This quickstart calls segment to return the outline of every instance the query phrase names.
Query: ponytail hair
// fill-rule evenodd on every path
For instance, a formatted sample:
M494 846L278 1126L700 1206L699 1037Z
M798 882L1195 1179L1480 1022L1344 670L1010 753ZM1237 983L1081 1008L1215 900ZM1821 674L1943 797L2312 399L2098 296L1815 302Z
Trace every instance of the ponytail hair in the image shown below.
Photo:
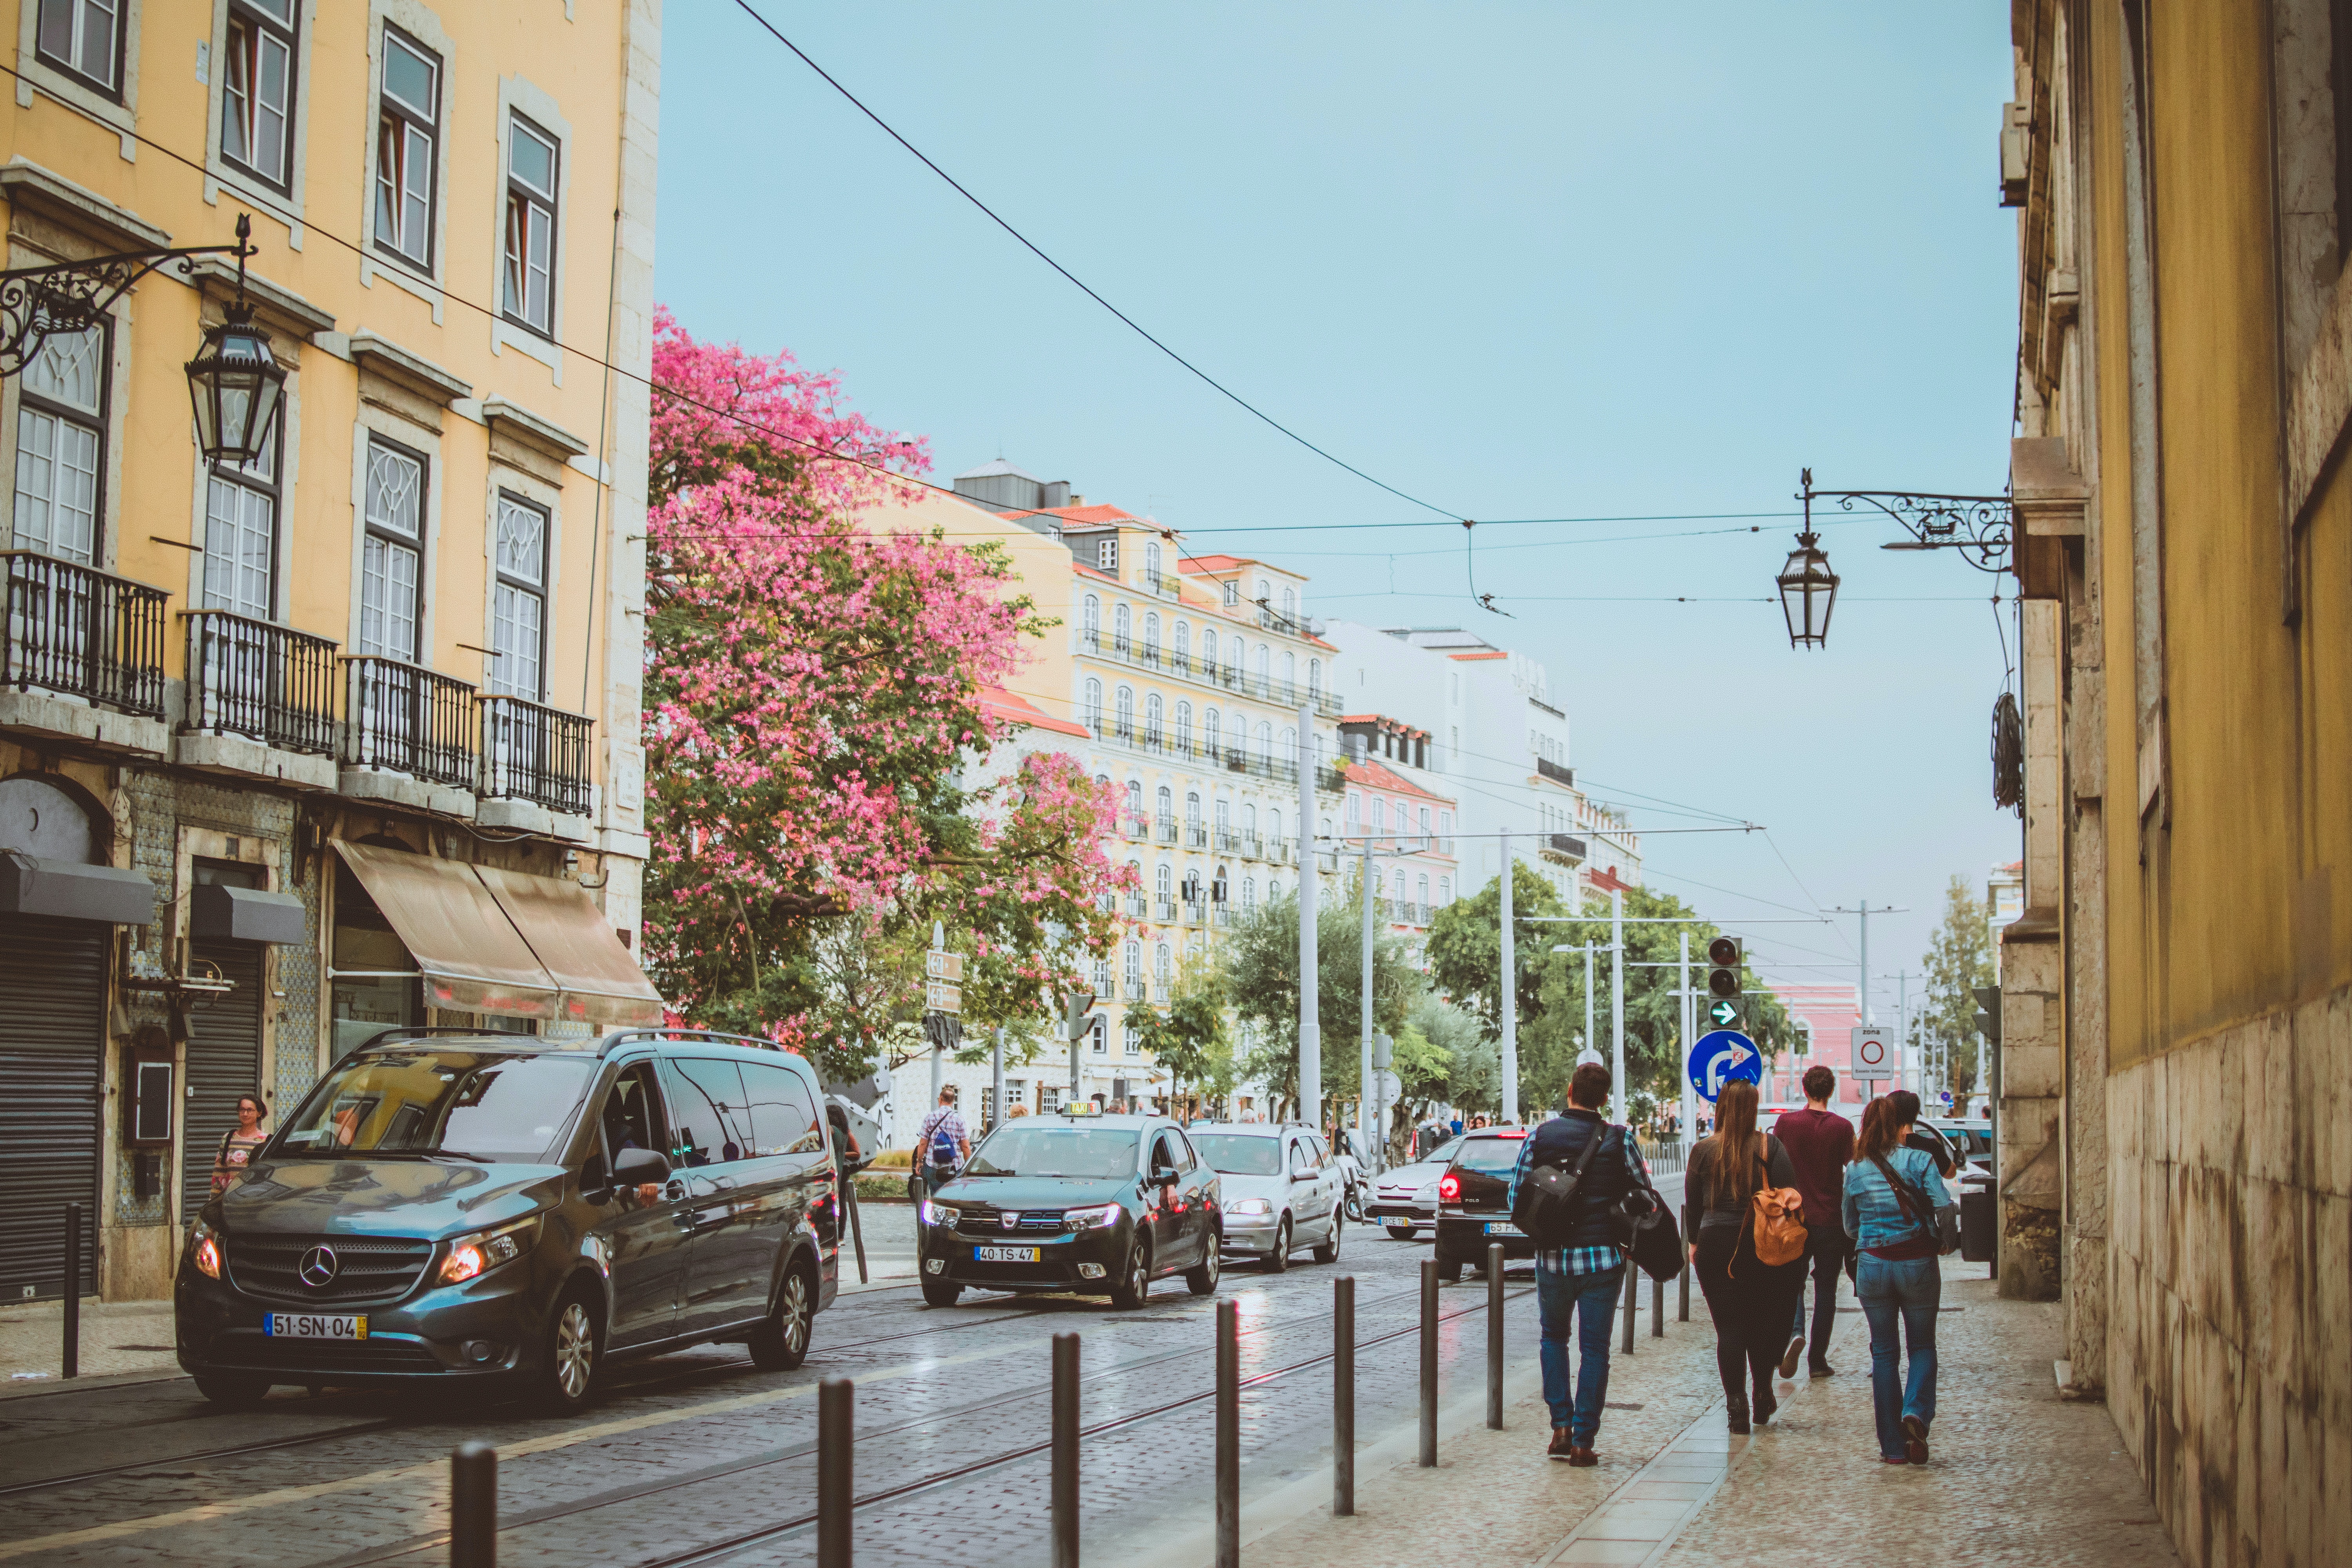
M1863 1163L1884 1156L1896 1147L1893 1134L1901 1124L1895 1117L1890 1107L1890 1095L1872 1099L1865 1108L1861 1122L1853 1157L1853 1163Z

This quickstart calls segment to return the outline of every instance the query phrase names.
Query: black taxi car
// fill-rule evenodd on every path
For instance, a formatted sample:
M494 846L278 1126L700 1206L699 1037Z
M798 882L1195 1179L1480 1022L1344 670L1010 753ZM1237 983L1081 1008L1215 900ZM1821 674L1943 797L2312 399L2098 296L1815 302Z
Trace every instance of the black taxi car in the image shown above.
M1459 1280L1465 1269L1484 1270L1489 1245L1502 1244L1507 1260L1532 1258L1535 1244L1510 1220L1509 1184L1528 1133L1525 1128L1503 1127L1471 1131L1464 1135L1439 1183L1435 1252L1441 1280L1450 1284Z
M1217 1289L1222 1226L1218 1173L1201 1159L1176 1121L1150 1115L1053 1114L1008 1120L988 1133L958 1173L934 1188L922 1201L918 1229L919 1268L924 1299L933 1306L952 1306L967 1287L1005 1291L1069 1291L1107 1295L1120 1310L1140 1307L1155 1279L1181 1272L1193 1294L1209 1295Z

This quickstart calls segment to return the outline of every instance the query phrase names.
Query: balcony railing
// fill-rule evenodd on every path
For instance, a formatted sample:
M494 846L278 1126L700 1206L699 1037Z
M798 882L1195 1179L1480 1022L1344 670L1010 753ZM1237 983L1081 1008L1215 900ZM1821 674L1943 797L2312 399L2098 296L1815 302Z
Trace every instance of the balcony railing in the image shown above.
M1306 701L1325 717L1338 717L1343 706L1337 692L1267 676L1260 677L1230 660L1193 657L1188 652L1175 652L1158 644L1140 641L1134 634L1106 633L1101 627L1080 627L1077 636L1078 650L1141 668L1171 671L1192 681L1292 709Z
M1208 829L1199 822L1188 822L1186 828L1185 842L1188 847L1198 849L1206 848L1209 844Z
M1213 925L1218 928L1229 928L1233 923L1233 905L1220 902L1213 906Z
M1260 835L1254 830L1244 830L1241 836L1240 853L1244 858L1262 858L1263 847Z
M586 815L591 805L590 752L592 720L514 695L484 695L476 700L480 714L481 795L488 799L510 798L529 801L562 814Z
M477 735L474 687L406 662L381 656L346 657L346 717L343 761L357 765L377 767L460 788L473 789L482 783Z
M1171 923L1175 922L1177 906L1174 900L1161 899L1154 900L1154 919L1162 923Z
M1158 843L1175 845L1178 841L1178 826L1171 816L1160 816L1155 820L1155 837Z
M1556 833L1542 835L1539 839L1539 852L1546 857L1570 864L1581 864L1587 857L1588 847L1586 839L1570 835Z
M1127 912L1131 919L1140 920L1146 918L1148 910L1148 896L1140 891L1131 891L1127 898Z
M241 735L278 750L331 756L335 752L336 643L222 609L185 613L187 645L187 702L184 731Z
M1206 916L1206 907L1201 902L1188 902L1183 905L1183 923L1192 926L1199 926L1204 923Z
M1538 758L1536 764L1538 774L1570 787L1574 787L1574 773L1573 769L1545 758Z
M1140 816L1122 812L1119 816L1119 829L1123 837L1131 840L1141 840L1147 837L1149 828L1148 819Z
M1221 826L1215 829L1215 848L1220 853L1238 853L1241 837L1236 831L1228 827Z
M22 689L39 688L153 719L163 716L163 656L165 591L32 551L0 551L5 563L6 591L5 635L0 635L0 685Z

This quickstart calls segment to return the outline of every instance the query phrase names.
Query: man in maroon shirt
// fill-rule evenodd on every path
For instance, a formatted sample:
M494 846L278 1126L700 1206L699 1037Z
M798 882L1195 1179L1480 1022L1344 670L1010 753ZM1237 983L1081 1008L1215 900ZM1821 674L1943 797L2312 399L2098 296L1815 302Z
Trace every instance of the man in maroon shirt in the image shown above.
M1808 1103L1804 1110L1781 1113L1774 1129L1793 1165L1808 1236L1806 1256L1813 1273L1814 1316L1811 1340L1810 1374L1817 1377L1833 1374L1825 1356L1833 1328L1838 1278L1850 1245L1840 1216L1845 1168L1851 1162L1854 1142L1853 1126L1842 1115L1828 1109L1836 1087L1835 1074L1826 1067L1816 1065L1804 1073L1801 1083ZM1779 1366L1781 1377L1793 1377L1799 1360L1807 1350L1803 1293L1801 1286L1790 1342Z

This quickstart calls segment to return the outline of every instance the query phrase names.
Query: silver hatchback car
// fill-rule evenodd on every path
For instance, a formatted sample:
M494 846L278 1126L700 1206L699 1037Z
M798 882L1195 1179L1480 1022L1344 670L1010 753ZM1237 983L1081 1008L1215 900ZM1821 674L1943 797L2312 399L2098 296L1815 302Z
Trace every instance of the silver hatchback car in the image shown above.
M1294 1249L1309 1245L1318 1264L1337 1260L1345 1226L1345 1181L1340 1166L1323 1139L1305 1126L1256 1123L1201 1123L1186 1131L1200 1157L1219 1173L1222 1194L1223 1253L1263 1259L1270 1272L1286 1270Z

